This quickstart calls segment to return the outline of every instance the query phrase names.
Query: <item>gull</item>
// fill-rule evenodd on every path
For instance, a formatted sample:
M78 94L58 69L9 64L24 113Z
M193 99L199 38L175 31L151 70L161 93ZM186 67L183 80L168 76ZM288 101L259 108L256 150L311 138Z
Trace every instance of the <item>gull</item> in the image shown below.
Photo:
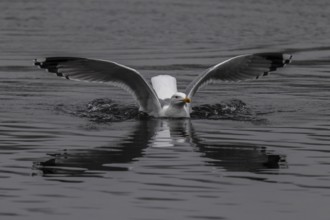
M234 57L219 63L209 68L194 79L187 87L185 93L177 91L177 85L176 78L168 75L160 75L151 78L151 86L137 70L112 61L75 57L48 57L41 60L35 59L34 64L39 67L64 78L71 80L95 82L105 83L122 88L132 94L139 106L139 110L146 113L151 116L157 117L180 118L189 118L191 111L191 99L199 89L209 84L220 82L237 82L245 80L256 79L267 75L271 72L283 67L291 62L292 54L276 53L259 53L242 55Z

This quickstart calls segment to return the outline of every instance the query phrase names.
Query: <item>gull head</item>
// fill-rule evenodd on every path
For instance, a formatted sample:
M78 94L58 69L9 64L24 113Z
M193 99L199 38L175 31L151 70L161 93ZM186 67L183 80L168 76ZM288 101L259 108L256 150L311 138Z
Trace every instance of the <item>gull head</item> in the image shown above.
M191 99L186 96L186 94L179 92L175 92L177 93L174 93L170 99L170 104L173 106L183 106L188 103L191 103Z

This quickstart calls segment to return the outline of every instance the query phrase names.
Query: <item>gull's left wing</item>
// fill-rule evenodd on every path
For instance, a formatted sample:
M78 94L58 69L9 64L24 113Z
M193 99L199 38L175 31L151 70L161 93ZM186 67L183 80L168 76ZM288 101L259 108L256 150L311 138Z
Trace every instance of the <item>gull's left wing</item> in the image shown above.
M145 112L153 116L158 116L161 106L157 96L155 92L138 71L123 65L114 62L101 60L73 57L49 57L42 60L35 60L34 64L39 67L53 73L56 73L56 75L67 79L80 81L99 82L104 83L123 88L134 96L140 106L140 110Z
M186 90L186 95L190 98L203 86L220 81L234 82L251 79L257 79L260 77L268 75L270 71L271 72L277 70L277 68L283 67L287 64L291 62L292 55L279 53L258 53L254 54L244 55L234 57L216 65L210 68L200 75L191 83L189 85Z

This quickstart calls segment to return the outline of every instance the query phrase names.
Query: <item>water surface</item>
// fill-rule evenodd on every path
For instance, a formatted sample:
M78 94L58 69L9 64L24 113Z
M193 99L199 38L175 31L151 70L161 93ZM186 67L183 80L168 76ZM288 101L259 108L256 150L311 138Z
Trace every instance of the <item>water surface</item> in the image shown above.
M107 0L84 1L80 0L60 1L14 1L2 0L0 4L0 138L0 219L84 219L88 218L107 219L287 219L328 219L328 205L330 201L330 140L329 136L330 78L329 16L330 6L327 1L276 1L268 2L252 0L242 1L157 1L145 0L127 1ZM169 74L177 76L180 91L197 75L205 69L235 55L266 51L279 51L293 54L294 60L289 66L263 79L236 84L225 83L204 88L193 98L194 106L215 106L222 103L242 102L249 111L213 118L193 118L189 120L166 120L147 118L130 118L116 121L106 120L107 114L88 114L88 104L98 99L111 100L120 106L134 110L134 101L125 91L102 84L67 81L32 67L32 60L36 57L61 55L89 57L113 60L137 69L148 79L156 74Z

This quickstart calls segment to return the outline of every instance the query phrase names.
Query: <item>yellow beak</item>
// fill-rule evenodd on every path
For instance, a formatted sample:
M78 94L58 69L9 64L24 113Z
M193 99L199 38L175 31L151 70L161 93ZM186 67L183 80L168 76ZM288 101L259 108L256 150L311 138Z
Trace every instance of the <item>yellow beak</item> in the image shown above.
M186 103L191 103L191 99L187 97L186 98L182 100Z

